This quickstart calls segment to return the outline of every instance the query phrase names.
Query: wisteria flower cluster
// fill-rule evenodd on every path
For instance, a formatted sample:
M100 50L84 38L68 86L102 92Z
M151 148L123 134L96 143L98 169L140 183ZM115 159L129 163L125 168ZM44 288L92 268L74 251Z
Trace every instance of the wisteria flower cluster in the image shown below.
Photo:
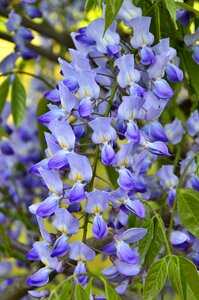
M177 83L183 80L183 73L180 68L176 50L170 46L168 37L154 45L154 37L150 30L151 17L142 16L142 10L126 0L117 15L118 19L134 31L129 41L124 42L119 35L115 21L104 34L105 18L94 19L89 25L71 34L76 50L69 49L72 60L71 64L60 57L59 61L62 78L55 89L46 93L46 98L51 101L48 112L39 117L39 121L47 127L50 132L45 132L46 150L46 158L31 167L30 173L42 177L49 192L48 197L41 202L31 205L29 209L36 216L43 241L36 241L26 257L31 261L39 260L44 266L28 279L28 286L41 287L49 281L49 275L54 271L60 273L64 271L64 266L67 261L74 261L74 271L80 284L84 286L88 283L86 262L95 260L96 251L87 245L87 232L89 223L92 223L91 235L96 239L108 241L101 250L111 259L112 265L101 272L116 283L119 276L121 283L116 289L119 294L124 293L132 277L140 273L143 261L139 260L138 244L147 234L146 228L127 228L132 215L141 220L147 217L147 201L155 200L166 192L168 204L173 205L179 178L174 173L173 165L165 165L158 170L155 176L150 175L149 171L159 157L173 155L169 152L168 145L176 145L181 141L186 129L191 136L198 135L198 111L194 112L185 125L185 129L177 118L172 122L163 127L158 119L175 93L168 82ZM196 239L185 230L176 215L175 224L177 229L171 233L171 244L178 249L187 249L190 242L196 252L194 259L198 262L198 248ZM117 179L114 186L98 175L98 165L115 172ZM186 175L186 185L198 190L199 177L188 175L196 172L196 165L194 161ZM52 234L45 225L45 218L51 223L56 233ZM83 226L82 240L74 241L73 236L79 233ZM104 188L98 189L96 178L106 182ZM191 151L181 165L181 173L186 165L186 160L194 155ZM39 296L39 292L31 291L30 294ZM82 218L77 218L78 212L82 212Z
M0 142L0 166L1 171L0 188L1 199L0 208L0 223L1 229L3 228L4 234L11 238L15 242L14 247L20 245L21 237L22 235L27 237L24 247L26 250L30 247L34 240L34 228L36 228L35 220L31 216L28 209L29 205L37 198L45 197L46 193L40 178L29 174L29 168L39 159L41 159L41 150L37 135L37 130L35 122L35 107L33 106L27 108L26 118L25 119L17 131L16 132L13 123L9 121L10 111L10 103L7 103L1 115L0 124L7 134ZM22 254L19 257L14 255L15 259L13 262L7 261L4 256L0 263L1 275L0 273L1 278L8 274L8 277L0 283L0 288L1 292L18 278L12 275L11 271L13 270L14 265L23 268L27 268L27 265ZM1 232L1 240L2 238L2 230Z
M35 38L31 30L21 25L22 19L23 18L12 9L9 13L8 16L8 21L4 23L6 27L8 32L13 34L14 41L16 46L16 51L7 56L1 63L0 66L1 71L4 73L9 71L15 67L15 63L17 59L21 56L25 60L38 57L37 53L27 48L26 43L31 41ZM27 14L30 18L41 18L42 14L40 10L39 10L28 1L22 1L21 5L23 10L25 10ZM10 5L9 4L8 2L6 6L6 4L2 4L3 8L5 8Z

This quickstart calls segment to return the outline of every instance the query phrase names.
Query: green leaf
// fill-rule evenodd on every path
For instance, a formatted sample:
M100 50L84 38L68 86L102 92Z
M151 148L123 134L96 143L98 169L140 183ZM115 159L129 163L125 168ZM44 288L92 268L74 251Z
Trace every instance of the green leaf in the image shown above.
M53 290L52 290L48 299L49 300L64 300L69 299L70 293L71 295L72 286L70 280L67 280L61 283Z
M150 245L145 261L145 265L146 263L150 263L151 264L159 253L164 243L164 239L161 228L160 224L160 220L158 219L156 219L156 222L154 228L153 241Z
M3 82L0 87L0 115L5 105L9 90L10 82L10 77L7 77Z
M102 7L102 3L105 1L99 0L86 0L85 6L85 10L88 11L89 11L94 8L98 6L99 7L101 8Z
M141 226L142 228L146 228L147 229L147 233L145 237L139 241L139 246L138 250L139 249L140 262L145 258L148 251L150 247L151 243L151 242L153 239L153 235L154 225L152 220L150 219L146 219Z
M198 299L199 291L199 286L198 284L199 280L199 276L195 265L188 259L184 257L178 256L180 257L174 256L170 260L168 273L171 284L181 300L196 300Z
M121 298L111 285L105 280L103 280L105 289L106 299L107 300L121 300Z
M105 28L104 33L105 33L107 29L108 29L115 19L122 5L124 0L107 0L106 2L105 19Z
M182 285L184 290L185 298L185 299L189 300L189 299L193 300L197 300L198 299L199 291L199 277L197 269L195 265L188 259L184 257L180 256L178 257L179 261L180 270ZM189 291L192 291L191 295L191 299L189 295ZM194 296L195 298L192 297Z
M12 85L11 102L11 111L13 118L15 126L18 128L24 118L26 110L26 95L24 87L21 81L17 75L16 74Z
M168 12L175 27L175 29L179 29L178 28L176 21L176 8L175 1L173 0L164 0L166 7Z
M90 300L90 294L78 283L76 283L75 288L75 300Z
M9 137L9 136L0 125L0 136L3 137L1 136L5 137Z
M62 287L61 294L60 292L59 300L64 300L68 299L69 294L70 294L71 289L72 285L71 287L71 283L70 281L66 281Z
M50 102L43 97L39 100L37 107L36 113L37 117L37 120L38 134L41 146L43 153L46 148L46 146L44 132L46 132L48 131L47 127L42 124L38 121L38 117L47 112L48 110L47 104Z
M199 86L198 81L199 65L195 63L192 57L192 53L189 53L191 52L184 50L186 51L182 51L180 56L182 61L185 65L184 68L185 70L183 71L188 73L190 83L195 92L195 93L197 96L198 99L199 97Z
M155 13L155 19L156 33L155 37L158 42L161 38L160 23L160 14L158 5L155 5L154 11Z
M117 172L114 170L116 169L111 166L106 166L106 170L108 177L110 181L114 188L115 187L117 190L118 186L117 180L118 178L118 172Z
M176 1L175 3L177 4L175 5L185 10L192 12L197 16L199 16L199 11L195 9L191 6L185 3Z
M196 174L199 178L199 156L197 156L196 159Z
M158 297L158 295L162 289L165 283L167 276L168 271L167 266L166 258L162 258L152 264L149 269L147 274L145 283L144 288L143 300L150 300L157 299Z
M172 256L170 260L168 270L168 274L169 280L173 288L178 295L180 299L178 300L185 300L183 292L183 289L181 279L180 271L179 260L177 256Z
M94 278L92 277L88 283L85 288L86 291L90 296L92 287L92 282Z
M195 236L199 239L199 192L195 191L196 190L185 188L179 190L179 194L177 206L178 212L180 219L185 227Z

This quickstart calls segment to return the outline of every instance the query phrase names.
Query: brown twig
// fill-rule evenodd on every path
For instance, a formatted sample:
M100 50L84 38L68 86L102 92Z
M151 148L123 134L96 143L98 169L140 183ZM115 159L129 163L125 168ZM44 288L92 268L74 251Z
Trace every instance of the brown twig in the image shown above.
M39 24L40 23L36 23L22 15L21 16L22 18L21 25L27 28L29 28L49 38L52 38L67 49L71 47L73 47L73 43L69 33L59 32L58 32L49 24L47 24L43 22ZM8 18L9 11L4 9L0 8L0 16L2 16Z
M44 48L39 46L34 45L29 42L27 44L26 42L26 47L31 50L42 56L51 60L57 63L58 63L58 58L60 57L56 55L47 49ZM0 32L0 39L2 39L11 42L11 43L15 43L12 36L8 34L1 31Z

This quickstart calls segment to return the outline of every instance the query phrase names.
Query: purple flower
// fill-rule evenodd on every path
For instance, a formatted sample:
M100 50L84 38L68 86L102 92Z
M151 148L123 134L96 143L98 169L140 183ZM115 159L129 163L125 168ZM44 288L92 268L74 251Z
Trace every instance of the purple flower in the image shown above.
M122 169L118 170L119 174L119 177L117 181L121 188L128 191L138 192L142 193L146 192L146 188L145 186L140 179L141 178L136 178L129 170L125 168L120 168Z
M122 167L126 166L127 167L131 165L133 161L133 156L132 158L133 150L133 142L127 142L129 143L121 144L120 150L116 153L114 162L113 166L116 167Z
M155 95L161 99L169 99L173 97L174 93L170 86L169 85L164 79L159 79L161 80L156 80L154 83L153 91Z
M34 6L28 5L27 4L26 9L27 13L30 18L42 18L43 15L41 11Z
M48 170L40 169L40 173L44 180L48 188L51 193L59 196L62 195L63 185L63 184L57 172L56 172L52 170Z
M135 6L132 2L128 0L124 0L124 1L117 15L117 19L124 21L124 22L126 26L130 26L131 22L130 21L135 18L140 17L142 16L142 12L141 8Z
M141 58L141 63L145 65L150 65L154 63L155 61L154 53L152 49L148 47L146 47L146 46L142 48L140 52Z
M137 125L134 121L132 121L127 124L127 129L125 135L127 138L129 140L136 144L140 142L140 131Z
M178 181L179 181L177 176L173 173L173 165L165 165L160 168L156 174L156 177L158 177L160 181L160 185L161 185L163 189L167 189L168 190L172 189L178 185Z
M178 144L181 140L183 135L184 135L185 131L182 126L181 120L180 122L177 118L171 123L167 124L164 128L166 135L167 136L170 143L176 145L174 144Z
M124 88L127 86L131 86L135 83L139 81L140 77L140 72L134 68L134 55L132 54L127 54L122 56L115 61L116 64L119 69L119 73L117 77L117 80L120 86Z
M132 95L128 96L123 96L122 99L123 100L118 109L118 117L123 120L126 120L131 121L135 119L136 119L137 115L145 101L145 100L138 96Z
M93 236L99 239L102 239L107 236L108 232L108 228L102 216L98 214L96 214L94 218L92 229Z
M104 144L102 147L101 154L102 162L107 166L109 166L113 164L115 157L115 153L111 145L107 144Z
M45 297L44 298L49 296L50 294L50 292L46 290L38 291L34 290L32 291L28 291L28 294L33 297L35 298L39 298L38 299Z
M147 145L147 149L153 154L161 156L165 156L164 155L168 156L172 155L168 152L168 149L166 145L163 142L159 141L155 141L157 142L149 143Z
M53 222L53 226L63 234L70 235L75 234L77 233L79 228L79 224L78 220L71 215L66 208L58 208L55 212L55 217Z
M139 274L140 270L140 266L136 264L129 264L125 262L121 261L118 259L117 258L114 262L115 265L118 271L123 275L128 277L129 276L134 276L138 274Z
M194 136L198 134L199 132L199 114L198 110L195 110L191 115L187 121L186 121L185 125L188 132L191 136Z
M176 56L177 53L175 49L169 46L169 42L170 42L169 38L164 38L159 41L159 43L154 46L153 47L154 52L155 50L156 56L156 60L158 56L160 59L161 55L163 60L164 56L166 57L164 58L168 57L169 60L173 60ZM160 61L159 62L160 64Z
M192 57L194 61L198 64L199 64L199 45L195 45L193 48L193 52Z
M72 109L76 107L77 105L78 100L77 97L75 97L73 93L70 92L69 88L65 85L63 81L61 83L60 81L58 85L59 89L59 94L61 102L62 109L65 111L66 116L69 116L71 113Z
M169 58L169 53L167 52L162 54L159 55L159 54L155 56L155 61L152 65L151 64L147 70L147 72L149 76L150 79L161 79L164 75L166 66L168 62Z
M85 206L85 210L86 212L91 214L91 213L95 215L93 224L92 229L93 236L100 239L104 238L108 233L108 229L106 224L101 215L102 213L108 209L108 200L107 193L102 191L96 190L92 191L94 192L86 193L87 201Z
M83 181L89 182L92 177L92 170L90 164L90 163L87 157L82 155L76 154L78 153L70 152L72 153L68 153L67 157L70 168L69 178L73 181L80 182L85 182Z
M18 29L21 23L22 18L21 17L21 16L15 13L14 9L12 9L8 15L8 20L5 24L8 31L8 32L12 32Z
M107 48L109 45L109 51L111 51L111 46L119 45L119 37L118 33L114 32L116 31L116 22L114 22L106 31L104 35L105 21L103 18L98 18L90 23L87 27L86 30L86 34L87 34L89 38L93 39L96 43L96 47L98 51L103 53L107 53ZM118 53L119 49L118 47L118 50L116 54Z
M182 25L187 26L188 26L190 22L191 21L189 20L195 16L194 13L191 12L183 9L179 9L176 14L176 20L178 20Z
M158 121L154 121L144 126L142 129L147 135L150 141L153 142L158 141L167 142L168 140L168 139L162 126Z
M74 270L74 275L79 274L86 274L87 270L86 272L86 267L84 262L81 261L80 260ZM77 277L79 283L83 286L85 286L88 277L84 275L80 276Z
M56 138L60 146L64 149L70 151L73 149L74 149L75 140L75 136L72 129L70 125L65 122L57 121L58 120L53 120L49 123L48 127Z
M168 79L169 80L172 82L179 82L183 80L183 74L182 70L181 70L176 66L173 64L168 64L165 71Z
M108 143L109 142L116 139L116 132L115 130L111 125L112 118L110 117L97 117L97 118L93 120L88 123L93 130L94 132L92 136L92 139L93 143L98 144Z
M170 239L171 244L177 249L182 250L187 247L187 242L189 242L189 240L190 240L188 235L183 232L182 232L178 230L176 231L172 231Z
M59 271L61 266L56 257L52 258L50 254L51 250L47 247L49 246L44 242L35 242L33 245L33 246L37 253L41 261L45 266L39 270L33 275L28 278L27 283L30 286L35 286L39 287L45 285L49 280L49 274L53 271L51 270L55 270Z
M152 44L154 40L154 36L149 31L149 29L151 21L151 17L138 17L134 19L130 21L130 23L133 29L133 37L132 37L130 42L133 48L138 49Z
M71 260L72 259L78 261L82 261L86 262L87 261L91 261L93 260L95 256L95 252L85 244L82 242L73 242L69 244L70 248L69 256Z
M40 271L38 271L33 275L28 278L27 283L28 286L34 286L39 287L43 286L47 284L49 280L49 275L51 272L51 270L49 268L45 267L42 268L38 270Z
M39 216L44 218L45 217L51 216L56 210L58 207L59 201L59 197L56 195L52 195L47 198L40 204L39 205L36 211L36 214Z
M67 254L67 253L69 249L68 243L68 239L67 236L63 235L61 235L56 241L52 249L51 256L52 257L61 257Z
M131 264L137 264L139 260L139 257L137 253L133 250L131 248L128 244L122 241L123 242L118 242L116 245L117 252L116 252L119 259L124 262Z
M2 73L6 73L9 72L16 67L16 64L15 63L19 56L17 53L12 53L10 54L3 59L0 63L0 70Z

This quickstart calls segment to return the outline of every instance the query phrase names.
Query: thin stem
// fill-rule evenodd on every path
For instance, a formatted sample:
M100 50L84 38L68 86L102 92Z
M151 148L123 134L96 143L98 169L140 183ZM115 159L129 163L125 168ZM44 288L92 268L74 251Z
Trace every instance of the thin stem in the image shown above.
M16 71L7 72L7 73L0 74L0 77L5 76L7 76L13 74L22 74L33 77L45 83L49 88L53 89L55 87L52 85L42 77L29 72L16 70Z
M107 117L108 116L111 109L111 108L114 98L115 95L118 87L117 81L115 81L113 85L112 91L109 99L109 103L108 104L105 112L104 117Z
M2 224L0 224L0 232L3 242L5 248L5 252L7 257L10 257L11 253L11 251L9 239L6 233L5 232L4 228Z
M99 145L97 145L94 158L93 165L93 175L91 181L89 183L88 187L88 191L91 192L93 188L94 179L96 175L96 171L98 159L99 153ZM86 242L87 233L89 218L89 214L87 213L86 212L85 216L83 228L83 236L82 240L85 244Z
M162 225L164 224L162 219L160 215L145 201L142 201L149 207L150 207L151 210L158 221L162 232L166 248L168 254L169 256L173 255L171 253L170 247L165 231L165 227Z
M172 209L172 212L169 226L168 235L168 239L170 242L171 231L172 231L174 219L175 213L177 206L177 202L179 194L179 191L183 182L185 175L188 169L191 164L199 154L199 152L197 152L192 158L186 166L180 178L177 188L175 197Z
M30 28L35 31L49 38L51 38L55 40L61 45L65 47L67 49L74 46L71 38L69 32L59 32L54 29L48 22L47 24L45 19L45 23L37 23L27 18L23 15L21 13L22 22L21 20L21 25L27 28ZM7 18L10 11L2 8L0 8L0 16L3 16Z
M53 62L58 63L58 60L59 56L58 56L47 49L43 47L39 46L37 46L29 42L27 42L26 45L27 48L46 58ZM15 42L12 36L4 32L0 31L0 39L2 39L10 42L15 44Z
M161 293L161 300L164 300L164 295L165 287L164 285Z
M96 175L94 176L104 182L113 189L114 189L111 183L100 176L98 175Z
M24 255L16 251L14 251L10 250L9 255L9 257L12 257L18 260L27 264L28 266L30 263L29 261L25 259ZM6 253L6 248L5 246L0 244L0 251L4 253Z
M105 76L110 78L115 79L115 77L107 74L97 72L96 74L98 75Z

